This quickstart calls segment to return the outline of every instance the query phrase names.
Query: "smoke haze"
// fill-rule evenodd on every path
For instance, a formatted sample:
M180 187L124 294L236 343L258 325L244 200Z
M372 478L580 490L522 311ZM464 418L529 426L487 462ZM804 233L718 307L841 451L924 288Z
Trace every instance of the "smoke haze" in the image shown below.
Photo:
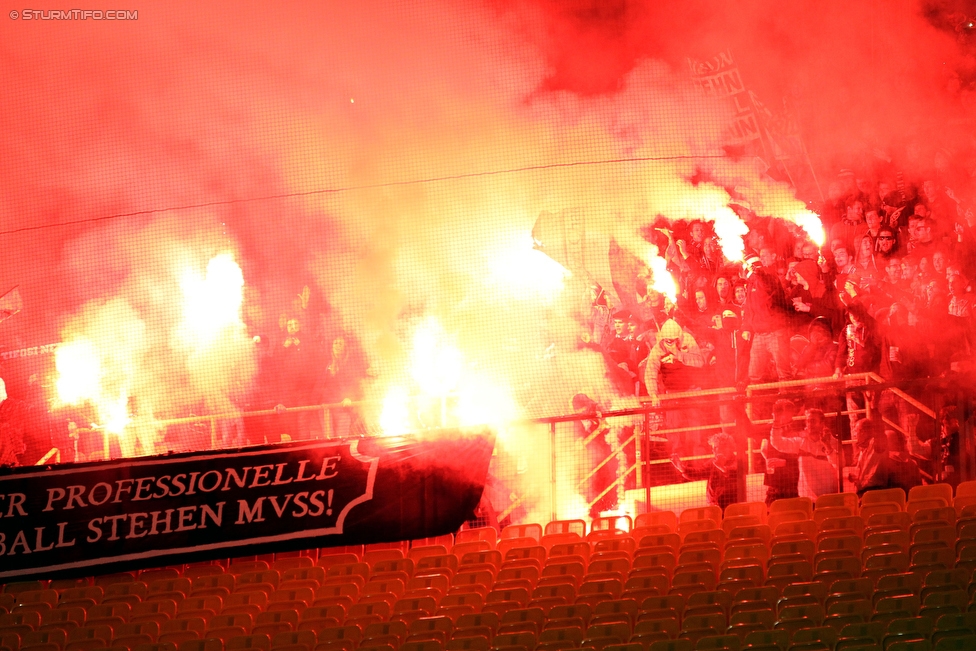
M0 289L21 285L26 311L1 326L9 348L85 336L121 353L110 363L113 386L145 395L152 408L175 414L187 403L228 409L233 392L255 375L251 335L280 336L280 317L294 315L296 296L311 287L309 334L324 346L339 334L355 340L370 364L366 397L380 402L392 387L410 385L410 344L418 326L433 317L459 351L470 392L489 397L495 419L565 413L577 391L620 405L605 377L603 357L578 347L580 306L587 279L565 274L532 248L530 232L541 211L583 210L588 237L616 243L645 262L655 254L642 234L655 217L718 219L734 186L759 210L797 212L804 207L787 186L764 179L755 160L725 156L729 106L703 96L691 82L687 58L706 59L731 49L749 89L778 115L787 99L825 191L839 167L884 168L890 161L924 175L934 170L935 152L961 157L976 144L956 132L972 102L969 87L951 90L952 79L967 79L973 68L968 42L945 27L945 18L968 7L922 6L912 0L687 2L586 1L292 3L271 9L260 3L197 4L176 2L139 4L137 21L1 20L0 140ZM179 275L188 267L202 274L209 258L232 251L246 283L240 322L218 348L202 354L173 343L180 319Z

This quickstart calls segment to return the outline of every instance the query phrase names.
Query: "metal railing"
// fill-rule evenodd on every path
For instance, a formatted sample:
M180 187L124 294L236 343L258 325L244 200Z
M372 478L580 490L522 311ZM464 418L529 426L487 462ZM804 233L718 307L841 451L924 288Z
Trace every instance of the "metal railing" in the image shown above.
M590 509L613 490L624 484L634 475L639 488L645 489L645 506L651 503L651 481L640 481L648 472L638 472L642 468L671 464L671 458L641 459L640 450L649 451L651 442L665 443L669 434L728 430L742 427L740 422L703 422L688 426L653 429L651 421L653 415L681 409L693 409L718 403L745 404L749 427L772 424L772 419L752 419L752 407L755 402L790 396L790 388L805 397L829 396L839 398L849 392L890 390L894 396L930 418L937 419L936 412L898 387L889 384L875 372L754 384L743 387L724 387L660 394L654 399L643 397L641 408L608 411L597 414L582 414L534 419L549 426L553 455L550 463L552 491L550 506L553 519L558 519L555 493L557 460L555 454L557 424L585 420L643 416L643 426L604 458L576 484L578 490L604 466L618 456L619 449L635 443L637 461L618 472L616 479L588 501ZM753 446L753 437L740 432L735 438L740 443L739 456L745 460L744 474L753 474L756 451ZM866 400L864 408L824 411L826 419L855 416L873 417L876 410L872 400ZM881 417L886 426L908 435L903 427L886 417ZM692 455L679 457L682 462L709 459L712 455ZM840 440L842 445L852 445L852 440ZM802 420L803 416L796 416L793 420ZM591 437L583 443L589 444Z
M651 482L645 480L654 468L672 463L670 458L650 458L651 444L667 443L669 435L727 430L735 434L743 477L752 472L756 451L753 446L753 437L742 431L744 425L751 428L771 423L771 419L752 419L752 404L793 395L800 397L824 396L837 399L849 392L877 392L888 390L890 394L927 418L937 419L937 412L898 386L888 384L875 373L862 373L837 378L827 377L754 384L743 387L722 387L659 395L655 403L643 398L639 407L595 413L578 413L533 419L520 422L546 425L549 431L549 507L551 519L558 520L557 487L560 464L570 461L559 457L556 436L557 425L595 419L626 419L635 424L633 433L613 447L608 455L577 477L573 485L577 492L600 470L619 456L622 449L632 446L635 452L633 462L618 465L615 479L589 498L589 508L630 481L644 491L645 509L651 502ZM318 412L322 439L336 438L332 425L334 412L339 410L352 415L370 402L343 402L238 412L232 412L158 420L151 424L162 431L170 427L206 424L211 449L220 448L219 429L222 421ZM732 421L723 418L721 409L717 420L673 427L660 426L663 415L670 411L711 407L722 404L734 406L739 417ZM834 419L844 416L873 416L876 408L868 399L862 409L837 409L825 412L825 417ZM102 455L108 459L112 436L108 432L82 428L77 431L102 436ZM520 505L523 498L517 496L500 514L502 518ZM38 464L44 464L62 456L55 447ZM901 425L884 417L885 426L908 434ZM685 455L683 461L707 459L711 455ZM594 440L592 435L584 446Z

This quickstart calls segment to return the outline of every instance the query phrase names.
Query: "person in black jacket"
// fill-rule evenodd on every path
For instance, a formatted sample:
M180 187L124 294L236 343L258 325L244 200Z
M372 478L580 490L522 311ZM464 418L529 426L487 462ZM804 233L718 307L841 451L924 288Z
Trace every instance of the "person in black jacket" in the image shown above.
M881 361L881 339L875 319L868 314L862 304L855 302L849 305L847 309L848 323L843 332L838 344L837 356L835 362L835 374L838 378L843 375L870 372L878 372Z
M852 299L846 310L848 322L841 334L838 343L834 377L839 378L845 375L864 373L878 373L880 369L882 342L876 320L868 314L862 303ZM850 391L847 394L847 407L850 412L865 408L867 402L873 403L874 393L866 391L862 393ZM859 419L857 414L851 413L849 417L852 429Z
M706 496L708 505L716 505L724 510L728 505L738 501L737 459L735 441L731 435L719 433L709 439L714 455L712 459L704 462L683 462L676 454L671 457L672 463L686 480L693 481L707 479Z
M888 488L902 488L907 495L912 487L922 485L922 476L917 464L908 451L905 435L897 430L887 429L885 433L888 447L887 451L888 455Z
M798 497L799 465L798 456L777 449L771 444L769 439L762 439L761 451L766 463L766 471L764 481L766 488L765 504L770 505L774 500ZM795 437L793 417L797 414L797 406L789 400L778 400L774 403L772 412L773 422L771 426L770 439L774 432L781 437Z
M743 338L751 342L748 376L751 383L758 383L763 379L770 361L774 363L777 379L781 381L792 379L790 360L790 327L792 308L787 303L784 291L779 279L763 269L758 257L751 255L745 261L747 272L747 291L742 320Z

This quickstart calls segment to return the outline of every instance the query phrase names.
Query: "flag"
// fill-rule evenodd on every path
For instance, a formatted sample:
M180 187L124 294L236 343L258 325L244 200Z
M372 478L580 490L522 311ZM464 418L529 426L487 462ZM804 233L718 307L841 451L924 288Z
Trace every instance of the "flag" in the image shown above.
M19 290L19 286L16 286L0 297L0 322L4 321L22 310L23 306L23 301Z

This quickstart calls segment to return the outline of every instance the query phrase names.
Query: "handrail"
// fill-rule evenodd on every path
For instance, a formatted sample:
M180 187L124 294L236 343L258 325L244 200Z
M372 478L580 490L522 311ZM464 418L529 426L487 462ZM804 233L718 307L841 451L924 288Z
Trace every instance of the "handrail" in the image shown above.
M656 397L663 403L689 398L742 394L760 391L807 386L817 386L827 384L848 384L853 381L885 383L883 379L873 372L846 375L839 378L831 376L746 385L745 389L734 387L725 387L661 394ZM377 400L329 403L289 407L279 406L275 408L247 411L231 412L163 419L152 421L159 427L252 417L325 410L357 408L365 405L380 404ZM604 417L613 417L643 415L649 410L666 410L662 405L651 406L651 397L639 396L640 407L605 411L600 413ZM550 423L578 421L580 414L521 419L515 421L522 423ZM936 413L900 389L889 386L893 393L932 418L936 417Z
M39 466L46 465L50 461L52 457L56 457L59 464L61 457L59 448L53 446L48 452L37 461L34 465Z
M902 390L896 387L890 387L890 390L897 396L923 413L934 419L937 417L937 414L926 406ZM870 374L874 380L880 383L884 382L883 378L871 372Z
M831 376L780 381L776 382L751 384L746 386L741 390L735 387L726 387L671 393L659 394L655 397L661 401L717 395L724 395L748 392L797 387L812 385L835 384L847 384L852 381L865 380L874 380L882 383L884 381L874 373L856 373L839 377ZM651 402L654 398L643 396L639 399L643 403Z

